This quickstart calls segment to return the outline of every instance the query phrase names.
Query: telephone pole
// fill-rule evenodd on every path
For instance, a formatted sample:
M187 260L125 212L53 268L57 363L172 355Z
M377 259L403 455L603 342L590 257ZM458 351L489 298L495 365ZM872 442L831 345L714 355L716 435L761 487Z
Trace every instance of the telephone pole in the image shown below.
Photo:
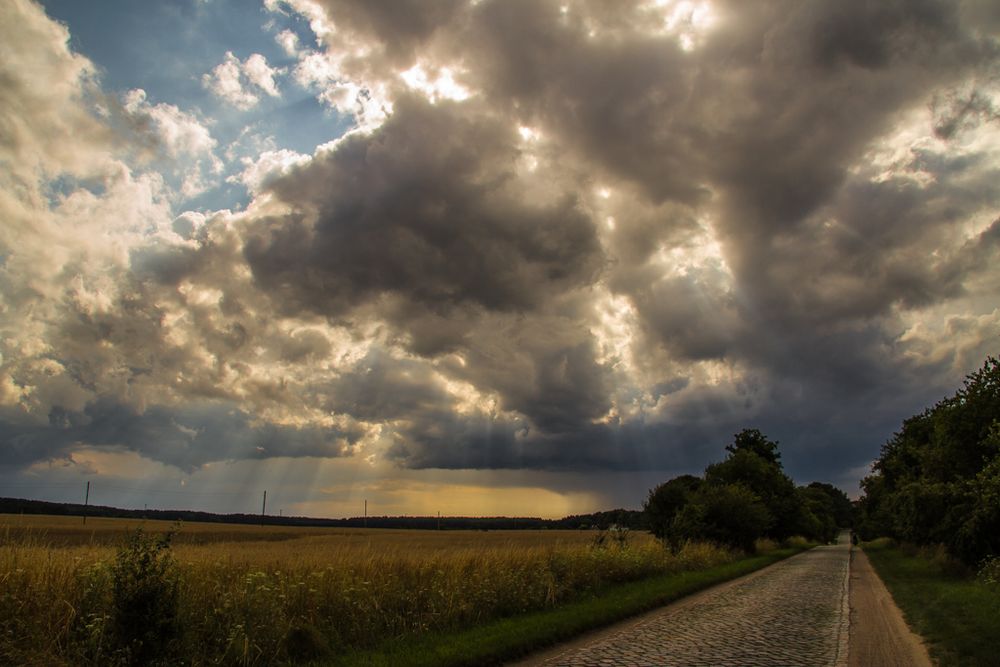
M86 485L85 500L83 516L83 521L84 525L86 524L87 514L87 509L89 502L90 481L86 481Z
M366 529L367 527L367 499L365 499L364 502L364 518L363 525Z
M266 508L266 496L267 492L264 489L263 496L262 508L261 517L261 526L265 525L264 524L264 519Z

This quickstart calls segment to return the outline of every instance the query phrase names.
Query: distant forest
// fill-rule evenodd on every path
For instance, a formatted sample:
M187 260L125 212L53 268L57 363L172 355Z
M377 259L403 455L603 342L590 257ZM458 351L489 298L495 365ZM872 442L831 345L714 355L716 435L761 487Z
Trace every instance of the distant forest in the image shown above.
M286 526L390 528L402 529L485 530L532 529L606 529L614 525L635 529L647 529L646 517L642 511L621 509L569 516L559 519L546 519L531 517L442 517L375 516L336 519L252 514L221 514L188 510L134 510L111 507L10 498L0 498L0 513L15 514L37 514L71 516L108 517L158 520Z

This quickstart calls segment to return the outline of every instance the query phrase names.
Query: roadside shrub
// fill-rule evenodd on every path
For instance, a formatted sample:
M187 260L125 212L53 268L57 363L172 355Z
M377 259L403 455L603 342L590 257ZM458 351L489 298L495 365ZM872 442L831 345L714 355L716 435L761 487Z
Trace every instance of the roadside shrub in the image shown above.
M995 589L1000 593L1000 556L993 556L984 561L978 573L977 577L980 582Z
M792 536L782 541L782 546L789 548L805 548L810 544L809 540L804 537L796 535L797 536Z
M885 537L880 537L873 540L865 542L865 549L879 549L892 548L898 545L893 538Z
M755 541L754 548L754 552L758 554L765 554L776 550L779 548L779 544L769 538L760 538Z
M953 556L944 544L938 544L938 545L922 547L918 552L920 556L932 562L942 573L953 576L964 577L971 575L969 567L960 560Z

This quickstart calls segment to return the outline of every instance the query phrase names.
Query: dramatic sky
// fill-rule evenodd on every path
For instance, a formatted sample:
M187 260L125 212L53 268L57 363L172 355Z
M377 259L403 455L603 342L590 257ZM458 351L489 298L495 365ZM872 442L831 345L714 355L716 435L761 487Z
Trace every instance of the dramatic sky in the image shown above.
M374 514L560 515L641 504L650 486L720 459L736 431L751 426L780 441L785 468L797 482L826 481L856 495L858 479L902 420L955 390L965 375L1000 350L1000 5L994 0L391 0L180 0L162 1L3 0L0 11L0 495L82 501L85 481L92 481L91 503L257 512L264 489L273 512L334 516Z

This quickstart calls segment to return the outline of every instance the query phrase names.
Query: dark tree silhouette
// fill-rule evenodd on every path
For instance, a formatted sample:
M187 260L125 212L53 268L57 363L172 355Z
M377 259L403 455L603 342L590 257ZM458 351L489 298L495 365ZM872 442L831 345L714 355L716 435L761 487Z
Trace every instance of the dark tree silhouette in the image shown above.
M748 451L771 463L781 466L777 441L772 441L762 434L760 430L755 429L744 429L734 436L734 443L725 447L726 451L732 454L742 451Z

